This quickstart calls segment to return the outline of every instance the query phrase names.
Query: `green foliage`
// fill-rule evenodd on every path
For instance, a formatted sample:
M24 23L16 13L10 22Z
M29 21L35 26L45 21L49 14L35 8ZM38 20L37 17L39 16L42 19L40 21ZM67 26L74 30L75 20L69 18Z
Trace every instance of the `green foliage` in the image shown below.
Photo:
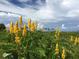
M22 35L23 34L19 33L21 35L19 35L21 39L21 44L19 47L16 43L15 45L15 41L14 34L9 34L6 32L0 32L0 48L2 52L1 54L0 52L0 55L4 53L4 52L8 52L13 53L11 52L16 51L18 54L18 59L24 58L27 59L56 59L55 50L55 46L57 42L56 41L55 37L54 36L54 32L39 32L41 31L37 32L38 31L34 32L27 32L27 36L26 37L22 37ZM73 32L61 32L61 33L60 37L61 35L59 42L59 51L60 49L59 56L60 56L59 59L61 59L62 49L63 46L66 50L66 59L79 59L79 49L78 51L79 47L79 43L78 45L74 45L70 40L70 36L72 35L77 36L79 36L79 33Z

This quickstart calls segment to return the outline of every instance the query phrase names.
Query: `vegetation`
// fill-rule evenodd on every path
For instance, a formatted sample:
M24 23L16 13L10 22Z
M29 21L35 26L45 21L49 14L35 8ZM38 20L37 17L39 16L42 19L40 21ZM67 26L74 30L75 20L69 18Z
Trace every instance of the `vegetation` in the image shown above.
M0 33L0 53L1 51L0 55L0 59L78 59L79 57L79 49L78 51L79 47L79 33L77 32L61 32L57 27L55 31L51 32L37 31L36 29L36 25L33 21L33 24L32 21L29 20L28 23L28 29L27 31L26 25L25 23L23 28L22 25L22 17L20 17L20 22L21 20L20 25L20 27L18 27L18 22L15 23L15 26L11 21L10 26L10 33L2 31Z
M0 24L0 31L2 31L6 28L4 24Z

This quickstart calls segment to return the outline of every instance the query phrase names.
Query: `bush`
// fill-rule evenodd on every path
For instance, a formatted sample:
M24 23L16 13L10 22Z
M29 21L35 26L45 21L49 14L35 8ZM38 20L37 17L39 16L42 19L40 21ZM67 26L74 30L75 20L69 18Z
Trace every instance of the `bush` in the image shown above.
M6 28L4 24L0 24L0 31L2 31Z

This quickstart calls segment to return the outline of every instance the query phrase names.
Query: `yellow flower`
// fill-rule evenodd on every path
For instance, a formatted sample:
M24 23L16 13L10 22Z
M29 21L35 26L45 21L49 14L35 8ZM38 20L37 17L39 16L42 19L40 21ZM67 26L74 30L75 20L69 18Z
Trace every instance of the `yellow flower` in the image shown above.
M60 36L60 31L59 27L56 27L55 30L55 37L58 41Z
M18 27L18 21L16 21L15 25Z
M10 26L10 33L13 33L13 23L11 21Z
M62 54L62 59L65 59L65 49L63 47Z
M16 22L14 26L14 33L17 33L19 30L18 26L18 22Z
M22 16L19 17L20 21L20 25L22 25Z
M35 30L34 22L32 22L31 25L31 32L34 32Z
M22 30L22 24L23 24L22 20L22 16L20 16L19 19L20 26L20 30Z
M26 36L27 30L26 29L26 25L24 24L23 32L22 35L25 36Z
M36 30L37 28L37 23L34 22L34 26Z
M20 37L16 36L15 39L15 43L19 45L20 43Z
M28 19L28 27L30 30L31 26L31 19Z
M76 45L78 42L78 40L76 36L75 39L74 44Z
M73 36L72 35L70 39L72 43L73 40Z
M21 28L17 28L20 30L17 31L21 31Z
M58 42L57 44L56 42L55 54L59 54Z
M79 36L78 38L78 45L79 43Z

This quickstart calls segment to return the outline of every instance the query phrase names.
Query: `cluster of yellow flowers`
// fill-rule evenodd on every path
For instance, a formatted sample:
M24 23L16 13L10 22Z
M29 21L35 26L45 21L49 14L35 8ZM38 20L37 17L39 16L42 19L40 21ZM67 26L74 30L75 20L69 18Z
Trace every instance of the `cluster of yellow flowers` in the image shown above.
M79 37L75 36L77 37L74 36L71 36L70 40L72 40L70 41L74 43L74 45L77 45L79 42Z
M24 23L24 26L22 34L24 36L26 36L27 30L26 29L26 25Z
M20 41L22 40L20 38L17 33L15 36L15 43L19 45L20 45Z
M70 41L73 42L74 37L72 36L70 36Z
M10 27L10 31L11 35L13 32L15 35L15 41L18 45L20 42L20 37L18 36L18 32L22 32L22 36L25 37L27 33L27 28L25 23L23 27L22 15L21 17L20 15L19 19L19 23L18 25L18 21L16 21L16 22L13 26L13 22L11 20ZM36 30L37 26L38 25L34 22L31 22L31 19L29 19L28 22L28 29L32 32L34 32ZM20 24L20 27L18 26Z
M22 22L22 16L20 16L19 19L20 19L19 24L20 22L20 29L22 29L23 20Z
M55 37L58 41L60 36L60 31L59 27L56 27L55 31L56 29L55 33Z
M14 33L13 32L14 27L13 29L13 23L11 21L10 26L10 33Z
M59 55L59 45L60 41L59 43L60 34L61 32L59 27L56 27L55 32L55 37L57 40L55 51L55 54L58 55ZM65 49L63 48L61 56L62 59L65 59Z
M34 32L36 30L37 26L38 25L34 22L31 22L31 19L29 19L28 22L28 29L32 32Z
M32 28L31 27L31 19L28 19L28 29Z
M56 43L55 54L58 55L59 53L59 48L58 43ZM65 49L63 47L62 54L61 55L62 59L65 59Z
M59 54L59 48L58 43L56 43L55 54Z
M17 20L14 26L14 33L17 33L19 30L18 26L18 22Z
M65 59L65 49L63 47L61 58L62 56L62 59Z

